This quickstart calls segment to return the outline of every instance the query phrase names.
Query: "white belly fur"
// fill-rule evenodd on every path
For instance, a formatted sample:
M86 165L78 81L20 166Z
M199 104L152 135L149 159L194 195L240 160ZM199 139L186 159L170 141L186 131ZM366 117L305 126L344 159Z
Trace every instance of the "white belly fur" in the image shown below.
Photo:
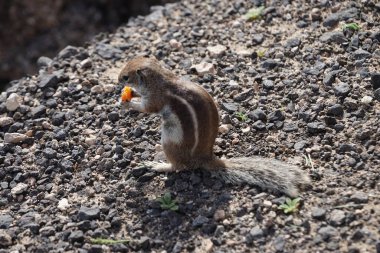
M162 109L161 114L163 118L162 128L161 139L161 144L163 145L166 143L170 143L181 144L183 140L183 131L181 123L179 119L176 114L172 112L171 108L168 106L166 106Z

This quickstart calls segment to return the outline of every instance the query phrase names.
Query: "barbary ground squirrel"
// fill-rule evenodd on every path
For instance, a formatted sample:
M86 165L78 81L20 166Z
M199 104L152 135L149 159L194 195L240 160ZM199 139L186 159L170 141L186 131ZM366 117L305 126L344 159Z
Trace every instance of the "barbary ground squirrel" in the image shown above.
M161 172L181 171L201 168L209 171L214 175L229 183L236 184L245 183L249 185L258 186L264 189L270 189L294 197L298 195L298 190L310 184L310 178L296 166L278 160L259 157L250 157L227 159L218 159L213 152L213 146L218 133L219 117L217 108L212 98L204 88L190 81L182 80L173 73L161 66L157 59L149 57L138 57L129 61L119 74L119 83L132 87L134 93L141 97L137 100L122 101L122 106L146 113L159 113L162 119L161 145L169 163L155 163L152 169Z

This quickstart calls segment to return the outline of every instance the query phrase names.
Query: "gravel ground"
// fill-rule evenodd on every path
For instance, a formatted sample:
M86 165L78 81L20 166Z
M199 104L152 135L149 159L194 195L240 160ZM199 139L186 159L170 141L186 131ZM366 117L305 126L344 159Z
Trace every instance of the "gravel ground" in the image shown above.
M67 47L53 59L41 57L38 62L40 74L14 81L13 86L0 95L0 252L298 252L380 252L380 147L378 143L380 136L380 4L373 1L267 1L261 19L247 22L241 18L251 7L260 6L260 1L199 1L191 0L156 8L149 16L132 19L113 34L100 34L83 48ZM144 167L144 161L163 159L159 141L160 117L131 111L121 112L116 105L122 87L116 85L116 76L125 62L138 54L154 55L181 76L198 82L212 94L220 106L221 126L215 149L217 156L230 157L260 155L300 164L313 180L313 188L301 194L302 202L298 212L286 214L278 208L285 201L285 197L245 186L228 186L202 171L163 175L151 172ZM157 198L169 191L178 204L179 211L162 210ZM129 241L108 245L94 243L95 238ZM353 22L359 23L359 31L343 29L341 25Z

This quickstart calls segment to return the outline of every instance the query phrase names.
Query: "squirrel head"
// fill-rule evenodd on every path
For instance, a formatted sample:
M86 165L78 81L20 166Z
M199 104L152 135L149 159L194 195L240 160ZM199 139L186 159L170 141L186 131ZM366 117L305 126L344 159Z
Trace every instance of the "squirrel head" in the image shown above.
M119 83L125 86L126 85L131 87L138 93L142 96L148 95L148 91L150 93L156 90L161 90L167 81L175 77L173 73L166 69L162 67L158 60L152 57L139 56L127 62L125 66L121 71L118 78Z

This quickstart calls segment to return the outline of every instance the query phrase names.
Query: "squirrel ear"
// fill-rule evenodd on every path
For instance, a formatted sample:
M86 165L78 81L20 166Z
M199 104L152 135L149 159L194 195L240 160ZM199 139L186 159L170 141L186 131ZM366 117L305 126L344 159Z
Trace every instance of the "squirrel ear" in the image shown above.
M144 72L140 69L136 70L136 72L138 81L138 85L140 86L144 84L143 79L144 76L142 72Z
M141 68L136 70L136 74L140 77L145 77L147 76L149 72L147 68L143 67Z

